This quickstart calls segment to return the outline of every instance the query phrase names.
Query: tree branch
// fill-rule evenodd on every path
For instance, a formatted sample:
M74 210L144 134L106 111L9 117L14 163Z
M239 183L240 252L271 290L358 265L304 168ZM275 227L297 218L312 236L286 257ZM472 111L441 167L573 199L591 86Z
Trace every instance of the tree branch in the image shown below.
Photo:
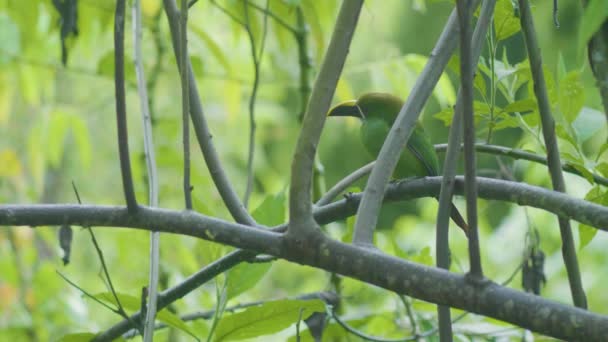
M160 231L192 236L272 255L289 260L349 276L408 296L481 314L515 324L547 335L569 340L599 340L608 333L608 317L595 314L500 286L490 282L483 286L473 284L463 276L401 260L363 247L341 243L319 236L314 251L295 244L284 244L281 235L267 230L219 220L195 213L154 208L142 207L134 214L129 214L124 207L63 205L0 205L0 225L58 225L62 224L125 227ZM582 200L572 198L565 194L525 184L479 177L478 182L480 197L508 201L544 209L608 231L608 208ZM403 200L424 196L437 196L440 188L441 177L428 177L391 185L386 195L386 200ZM361 197L360 193L316 210L315 220L322 224L353 214ZM456 180L455 193L463 194L463 179L459 176ZM538 315L540 309L551 314Z
M363 1L359 0L343 1L326 55L314 85L304 118L301 131L297 141L291 169L291 179L289 197L290 227L287 234L303 235L318 232L312 219L312 204L311 195L312 173L316 149L325 121L327 112L348 52L351 40L355 30Z
M144 149L149 188L149 205L152 207L158 207L158 183L151 122L150 116L149 101L143 63L142 44L142 21L141 0L136 0L132 6L133 37L134 45L134 61L137 80L138 97L139 97L142 120L144 144ZM154 333L154 324L157 310L156 305L158 293L158 281L160 258L160 232L150 232L150 254L148 291L147 316L144 325L144 331L143 335L145 341L151 341Z
M125 11L125 0L117 0L115 15L114 37L115 76L116 117L117 121L118 145L123 188L127 206L130 212L135 212L137 209L137 202L134 191L129 155L128 136L128 132L126 116L124 63L124 33Z
M436 258L437 266L445 269L449 269L450 261L450 255L448 234L450 215L452 204L453 190L457 164L462 136L463 96L461 87L457 95L452 125L449 132L447 152L445 157L444 164L443 177L439 197L439 206L437 214L436 245ZM486 34L494 13L495 0L489 0L483 2L480 14L472 38L472 61L476 64L479 58ZM449 308L439 306L438 309L439 323L451 321Z
M530 61L530 66L533 78L534 90L539 109L543 134L547 151L548 166L553 186L556 191L565 193L566 189L561 168L561 164L555 130L555 123L552 116L542 66L542 60L537 40L529 2L525 0L519 0L521 26ZM582 284L573 236L570 223L565 217L558 218L562 240L562 252L567 272L574 304L582 309L587 307L586 298Z

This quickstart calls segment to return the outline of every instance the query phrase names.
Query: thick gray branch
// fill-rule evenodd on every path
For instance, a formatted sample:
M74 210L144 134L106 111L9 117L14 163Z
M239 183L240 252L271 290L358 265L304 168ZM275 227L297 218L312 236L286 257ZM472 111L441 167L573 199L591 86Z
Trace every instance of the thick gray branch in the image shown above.
M309 265L348 276L394 291L427 301L458 308L506 321L554 337L570 340L601 340L608 335L608 317L599 315L493 284L481 286L471 283L463 276L409 262L361 247L332 241L318 235L312 251L307 246L287 245L281 235L271 231L223 221L194 213L142 207L133 215L129 215L124 207L64 205L32 205L24 206L9 205L0 207L0 225L57 225L61 224L143 228L193 236L273 255L302 264ZM515 182L478 178L479 195L484 198L505 200L550 210L557 214L608 230L608 208L568 196L557 192ZM442 177L429 177L392 185L386 196L388 200L407 199L423 196L437 196ZM325 223L355 213L360 194L318 209L315 216L319 223ZM463 177L456 177L455 193L461 194L463 189Z

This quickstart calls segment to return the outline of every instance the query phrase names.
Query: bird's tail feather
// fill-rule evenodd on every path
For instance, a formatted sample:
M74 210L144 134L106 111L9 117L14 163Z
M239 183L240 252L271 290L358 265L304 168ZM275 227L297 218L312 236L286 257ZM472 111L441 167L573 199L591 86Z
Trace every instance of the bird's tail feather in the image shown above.
M450 212L450 216L453 221L457 225L464 231L465 235L469 236L468 235L469 229L468 225L458 210L456 206L452 203L451 202Z

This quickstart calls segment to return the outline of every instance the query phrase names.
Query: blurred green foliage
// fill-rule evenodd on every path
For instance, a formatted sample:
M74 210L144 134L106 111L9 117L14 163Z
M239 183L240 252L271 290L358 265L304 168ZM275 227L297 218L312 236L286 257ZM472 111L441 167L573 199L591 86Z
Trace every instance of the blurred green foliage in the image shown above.
M69 181L76 183L84 203L124 204L116 144L113 74L113 2L86 0L78 1L78 37L69 37L67 67L61 65L60 19L50 0L14 1L0 1L0 202L5 203L76 202ZM55 340L67 333L103 331L120 319L63 281L55 272L59 271L91 294L108 292L88 234L75 226L71 264L62 267L55 227L17 227L0 232L0 340ZM302 70L292 29L297 26L296 7L303 9L313 76L321 63L339 6L339 1L269 0L269 11L283 19L284 25L270 17L262 63L259 93L256 103L257 123L254 186L251 208L257 220L271 226L285 221L287 188L302 99L300 77ZM189 17L189 48L207 120L227 175L240 194L244 192L247 174L248 103L254 76L249 45L244 29L211 2L200 0L192 7ZM368 0L365 4L334 101L349 100L366 91L386 91L406 97L415 83L453 5L448 1ZM584 173L596 172L608 177L605 117L578 37L582 12L578 0L560 0L560 29L553 27L550 1L534 1L534 12L563 160ZM475 81L478 140L544 154L537 111L517 17L509 0L498 0L493 36L487 39ZM160 184L160 206L181 210L181 117L179 77L160 0L144 0L144 62L148 79ZM523 259L527 230L537 229L546 260L547 283L542 295L569 304L570 293L562 261L556 217L539 210L480 200L480 222L483 262L489 277L499 282L507 279ZM250 301L278 299L330 288L330 275L311 268L278 261L271 264L243 264L172 305L168 311L180 313L214 309L223 289L227 306ZM438 204L429 198L411 202L386 205L380 220L376 246L387 252L427 265L434 264L434 223ZM352 279L341 280L342 312L349 324L370 334L391 338L403 336L410 322L398 297ZM137 298L148 280L148 232L95 227L115 286L124 298ZM372 159L361 151L356 121L328 120L319 148L328 187ZM163 289L174 285L232 248L186 237L163 235L161 245ZM579 261L591 311L608 314L605 265L607 236L589 227L581 227ZM434 143L445 143L458 85L458 59L454 57L424 110L422 120ZM128 30L126 42L127 102L132 163L138 200L145 203L147 188L140 115L132 59L132 38ZM478 155L479 174L550 186L546 166L487 155ZM197 144L192 142L192 177L194 209L204 214L231 220L210 178ZM460 340L470 340L473 333L518 340L523 332L515 329L495 334L505 324L480 317L468 317L456 328ZM585 178L566 175L570 194L605 205L606 189ZM294 338L297 311L287 310L284 323L243 331L243 339L271 333L278 339ZM466 242L457 230L452 235L453 271L466 271ZM421 330L435 326L435 306L414 299L413 306ZM238 314L225 313L215 333L224 333L251 318L244 310ZM339 239L352 235L352 219L325 226L327 233ZM250 22L256 44L262 43L263 12L249 8ZM242 0L216 1L241 21L244 14ZM210 327L210 321L187 322L188 330L204 339ZM273 302L255 309L275 316L292 303ZM324 335L329 340L344 340L347 332L332 322ZM163 329L158 340L191 339L186 333ZM519 274L510 286L521 288ZM262 9L267 1L250 0ZM126 310L136 310L137 301Z

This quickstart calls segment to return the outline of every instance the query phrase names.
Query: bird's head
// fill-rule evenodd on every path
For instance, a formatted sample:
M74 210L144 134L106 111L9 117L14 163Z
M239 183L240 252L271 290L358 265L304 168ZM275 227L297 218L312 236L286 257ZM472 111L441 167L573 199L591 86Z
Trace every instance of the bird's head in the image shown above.
M357 117L363 120L376 117L381 118L391 123L393 122L403 105L403 101L399 97L386 93L371 92L362 95L356 100L351 100L340 103L332 108L328 113L328 116L348 116Z

